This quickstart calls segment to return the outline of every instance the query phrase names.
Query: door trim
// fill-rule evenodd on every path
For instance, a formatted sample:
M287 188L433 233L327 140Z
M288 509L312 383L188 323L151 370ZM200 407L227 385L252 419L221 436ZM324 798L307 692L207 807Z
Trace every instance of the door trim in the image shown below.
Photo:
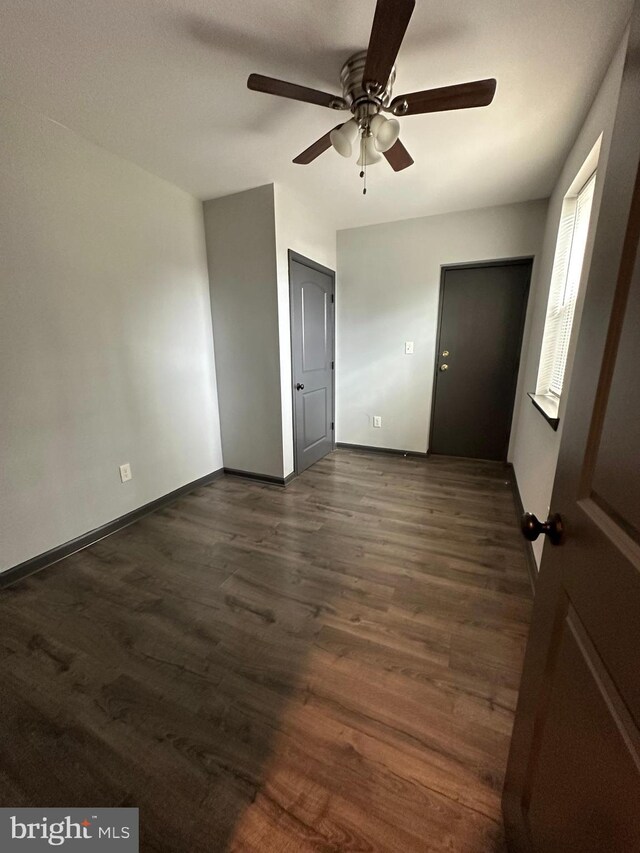
M519 376L525 325L529 302L530 288L535 255L529 256L519 256L512 258L488 260L441 265L438 305L436 342L432 386L432 396L429 420L427 454L431 453L436 397L436 386L438 375L438 366L440 346L444 283L446 272L451 270L523 265L530 264L530 272L524 304L524 314L522 318L522 331L520 351L518 355L516 374L516 385L509 415L512 426L515 403L515 393ZM509 441L505 451L505 456L503 461L507 461ZM509 432L509 440L511 436L511 426Z
M291 266L293 261L327 275L331 278L333 293L332 332L332 358L333 366L332 398L331 402L333 430L331 446L333 451L336 447L335 414L336 380L335 359L336 337L336 325L335 321L336 272L327 267L300 254L292 249L288 249L289 302L289 316L291 363L291 387L292 409L294 472L295 476L299 475L297 453L297 433L295 411L295 403L293 367L293 340L292 287Z

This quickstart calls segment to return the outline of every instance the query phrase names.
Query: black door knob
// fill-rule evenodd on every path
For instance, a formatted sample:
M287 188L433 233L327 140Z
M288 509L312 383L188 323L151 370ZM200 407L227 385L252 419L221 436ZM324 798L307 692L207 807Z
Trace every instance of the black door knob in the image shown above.
M547 535L552 545L558 545L562 544L564 532L562 520L560 514L556 513L549 516L546 522L540 522L533 513L525 512L521 519L521 530L525 538L531 541L536 541L541 533Z
M304 390L305 385L301 383L297 383L296 385L296 389L299 390Z

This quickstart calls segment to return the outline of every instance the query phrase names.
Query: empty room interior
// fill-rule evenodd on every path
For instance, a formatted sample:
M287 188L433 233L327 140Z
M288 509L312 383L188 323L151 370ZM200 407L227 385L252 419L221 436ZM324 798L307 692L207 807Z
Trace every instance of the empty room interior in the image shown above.
M172 853L396 851L424 853L640 853L640 1L367 0L315 3L286 0L0 0L0 851L70 848Z

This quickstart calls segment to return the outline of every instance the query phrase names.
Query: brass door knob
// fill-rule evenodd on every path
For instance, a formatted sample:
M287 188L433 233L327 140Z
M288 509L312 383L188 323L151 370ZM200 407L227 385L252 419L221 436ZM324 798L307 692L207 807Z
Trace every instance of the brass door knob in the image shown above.
M445 363L440 366L440 371L444 371L448 370L448 364Z

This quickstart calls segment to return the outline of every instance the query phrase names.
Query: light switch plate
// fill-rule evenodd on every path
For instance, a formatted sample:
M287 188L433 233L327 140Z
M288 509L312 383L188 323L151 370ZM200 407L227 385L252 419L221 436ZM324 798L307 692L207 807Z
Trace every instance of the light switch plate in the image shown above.
M406 341L405 344L405 354L414 354L414 342L412 341Z
M121 482L124 483L132 479L132 475L130 463L126 463L119 466Z
M373 427L376 428L381 428L382 424L382 420L381 416L373 416Z

